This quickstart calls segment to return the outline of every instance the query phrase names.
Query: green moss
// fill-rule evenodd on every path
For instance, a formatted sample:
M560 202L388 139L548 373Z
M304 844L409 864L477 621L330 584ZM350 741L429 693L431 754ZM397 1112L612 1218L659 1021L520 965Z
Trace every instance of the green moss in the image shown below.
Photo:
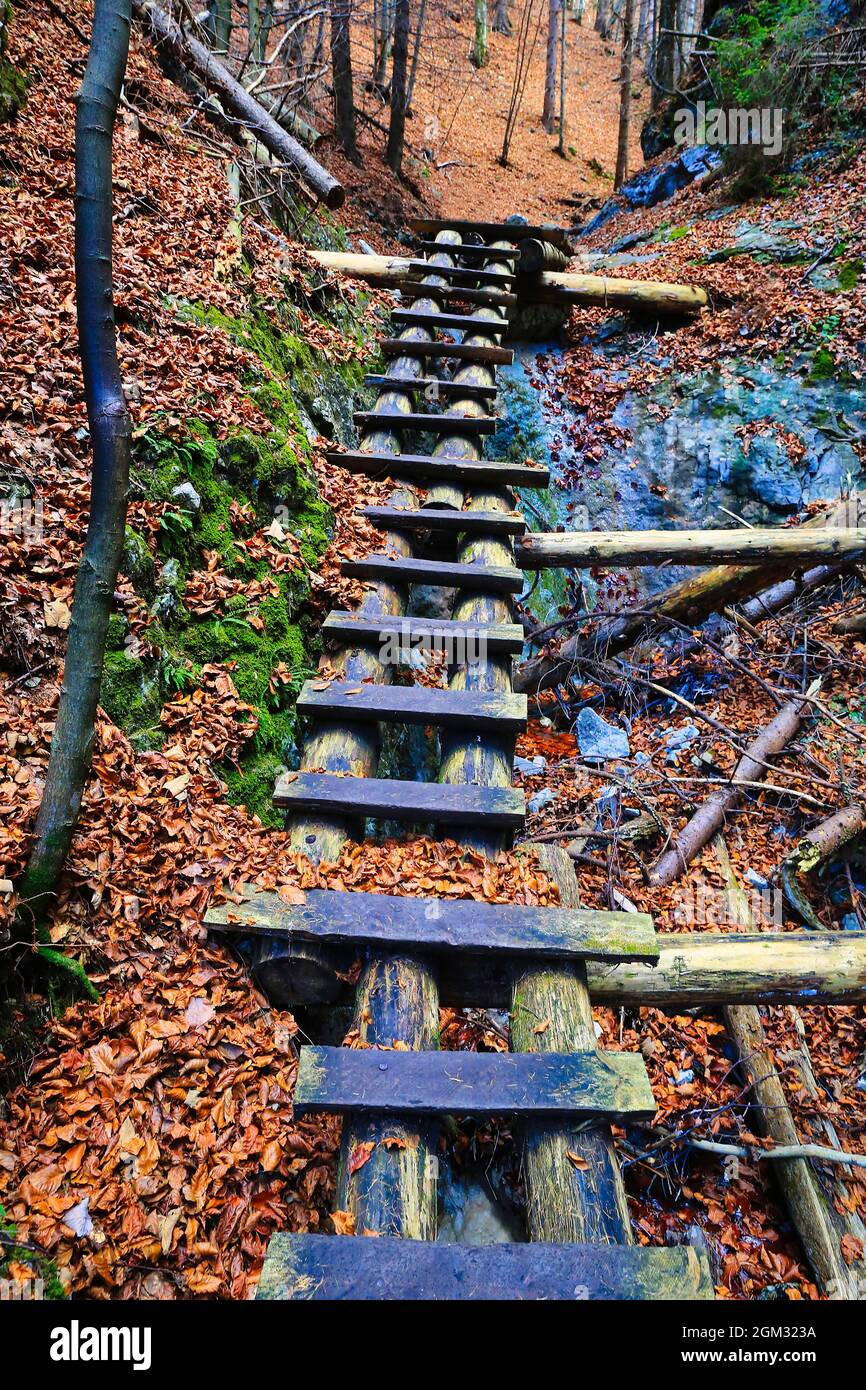
M162 705L162 694L158 677L151 667L139 658L128 656L124 650L108 650L105 661L100 692L100 703L114 723L129 733L135 746L141 749L159 746L161 739L159 719Z
M27 76L13 65L6 55L8 30L13 11L10 0L3 0L0 4L0 124L12 121L26 102L27 92Z
M837 369L834 357L826 347L820 347L814 354L807 380L811 383L831 379L836 375Z
M47 1300L61 1300L67 1298L66 1290L60 1278L56 1263L37 1251L30 1244L19 1246L15 1244L16 1227L9 1219L4 1208L0 1204L0 1279L9 1278L9 1263L25 1265L32 1270L35 1279L42 1282L42 1297Z
M864 270L864 263L859 257L845 262L835 271L840 291L846 292L855 288Z

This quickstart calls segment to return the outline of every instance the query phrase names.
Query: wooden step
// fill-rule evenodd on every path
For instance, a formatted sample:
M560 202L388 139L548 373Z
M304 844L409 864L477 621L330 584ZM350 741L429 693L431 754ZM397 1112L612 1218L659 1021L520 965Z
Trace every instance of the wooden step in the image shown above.
M525 802L522 790L453 783L430 783L393 779L356 778L323 773L289 772L278 780L273 799L275 805L296 812L305 811L340 817L349 820L371 817L409 823L453 824L487 830L522 828L525 818Z
M483 333L489 336L500 336L507 331L508 323L502 318L484 318L469 314L461 314L410 309L395 309L391 310L391 319L394 324L407 326L456 330L471 333Z
M469 242L444 244L431 239L420 238L418 245L424 252L449 254L471 261L479 259L500 262L518 262L520 257L520 248L492 250L485 245Z
M421 340L398 338L383 338L379 345L382 355L393 357L410 356L429 358L451 358L461 361L486 365L512 365L514 357L513 350L505 347L473 343L439 342L429 342Z
M430 391L443 398L486 399L497 396L499 387L495 384L467 383L440 379L436 377L425 376L416 378L390 376L382 374L368 374L365 378L365 384L377 388L382 391L393 391L406 393Z
M372 506L359 509L360 513L381 529L399 532L408 531L444 530L456 534L522 535L526 529L526 520L518 513L495 512L421 507L414 510L383 506Z
M338 1236L304 1233L279 1233L270 1239L256 1294L257 1300L442 1301L692 1301L713 1299L714 1291L706 1254L687 1245L664 1248L594 1244L502 1243L479 1246L388 1237Z
M546 488L549 484L550 474L547 468L511 463L505 460L471 460L439 455L392 454L361 451L342 451L331 449L323 451L327 461L350 471L374 477L414 477L427 478L433 481L452 480L463 483L467 491L481 484L491 484L496 487Z
M354 413L354 423L363 431L384 430L400 430L431 431L439 434L488 435L495 433L501 422L497 417L488 415L476 417L429 412L382 411L358 411Z
M457 302L507 308L514 307L518 301L518 296L508 291L484 287L454 286L448 287L426 283L419 280L408 280L400 283L399 289L404 300L427 298L446 303ZM428 273L433 276L439 272L432 266Z
M422 276L428 274L442 276L459 284L465 283L508 287L514 283L516 276L513 271L500 271L460 265L437 265L429 260L419 259L410 259L405 263L409 272Z
M404 686L333 680L324 690L315 688L323 682L306 681L298 696L295 710L313 719L341 719L347 722L357 721L388 722L424 726L428 725L508 737L524 731L527 723L527 696L512 693L446 689L419 685Z
M210 908L204 918L207 926L229 933L267 935L295 941L311 941L330 946L345 946L355 953L360 945L434 956L459 952L461 961L472 957L475 969L495 963L554 965L573 960L657 963L660 950L650 915L554 907L530 907L517 904L492 904L480 901L392 896L384 893L308 890L302 903L287 905L277 893L244 884L242 903L227 902Z
M313 1112L365 1115L455 1115L481 1118L498 1115L567 1121L596 1117L649 1122L657 1111L642 1055L627 1053L490 1053L445 1051L425 1052L304 1046L300 1049L297 1079L292 1099L295 1115Z
M571 251L575 232L566 227L549 225L511 223L494 221L479 221L463 219L410 218L409 225L413 231L430 236L445 230L463 235L472 234L482 237L485 242L500 240L516 242L532 238L547 241L567 251ZM445 243L434 243L442 250L450 250Z
M321 625L323 638L351 645L381 647L389 637L397 638L404 648L417 647L437 651L445 650L451 653L485 651L492 655L520 655L526 639L522 627L514 624L468 624L460 621L429 618L384 616L372 619L351 611L333 610ZM454 655L459 664L464 664L465 656Z
M523 572L514 568L483 565L453 563L412 558L392 557L386 554L373 554L362 559L341 562L341 572L349 577L373 580L382 580L397 585L424 584L466 589L479 593L520 593L524 586Z

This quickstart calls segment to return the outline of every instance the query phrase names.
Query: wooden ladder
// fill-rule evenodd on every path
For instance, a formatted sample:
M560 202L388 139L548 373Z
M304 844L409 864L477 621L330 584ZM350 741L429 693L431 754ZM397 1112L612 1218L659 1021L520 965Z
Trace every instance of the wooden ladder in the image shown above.
M540 908L316 890L294 906L247 885L241 901L210 909L208 926L254 941L254 974L275 1004L283 1007L336 999L344 972L362 955L354 1009L361 1048L301 1047L295 1109L344 1115L337 1204L355 1216L357 1236L281 1235L271 1240L259 1288L259 1298L639 1299L712 1297L707 1259L690 1248L646 1249L634 1246L609 1121L652 1117L655 1107L642 1056L597 1051L587 984L587 962L657 961L658 945L650 917L587 911L579 905L574 869L563 851L540 845L536 850L559 889L561 907ZM387 538L384 552L342 564L344 573L370 581L358 612L332 611L323 625L339 680L307 682L297 707L311 722L299 770L279 779L274 802L286 809L293 845L314 860L335 859L347 837L362 838L368 816L449 831L469 847L496 856L524 824L524 795L512 786L514 744L526 720L526 700L512 692L511 664L523 641L510 607L524 580L513 561L513 542L527 529L510 488L548 486L548 469L480 458L479 437L495 427L496 366L512 358L502 344L510 295L472 296L469 315L444 311L463 289L511 284L518 253L511 225L425 222L418 226L429 259L414 261L419 297L392 315L401 332L383 343L388 370L368 379L381 391L374 410L360 414L361 449L327 454L338 465L395 480L387 505L362 509ZM523 1127L529 1242L476 1248L436 1242L436 1144L443 1115L511 1115ZM477 1054L438 1051L439 987L474 992L480 1005L507 998L512 1013L512 1053ZM389 725L430 724L441 730L440 779L432 784L378 776L379 729ZM451 665L447 689L391 684L395 666L382 658L387 637L432 646L473 642L478 659ZM451 619L437 620L410 614L415 584L455 590ZM405 437L415 430L439 437L429 455L404 452ZM447 560L416 553L425 542L446 547ZM462 332L459 343L434 340L440 330ZM429 375L451 361L455 372L447 379ZM423 508L412 485L417 479L427 490Z

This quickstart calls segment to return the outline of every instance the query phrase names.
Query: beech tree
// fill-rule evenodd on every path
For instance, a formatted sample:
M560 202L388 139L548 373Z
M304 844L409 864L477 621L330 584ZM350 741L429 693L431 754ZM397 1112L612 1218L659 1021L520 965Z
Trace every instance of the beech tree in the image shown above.
M332 0L330 16L330 33L336 136L349 157L355 162L360 162L357 147L356 117L354 101L350 29L350 0Z
M489 60L488 27L488 17L487 0L475 0L475 33L470 58L475 67L480 68L486 66Z
M617 159L614 186L617 191L626 180L628 173L628 154L632 93L632 78L635 38L635 22L636 0L625 0L623 15L623 30L620 81L620 103Z
M564 0L549 0L545 79L542 118L546 131L551 132L555 129L556 115L556 85L557 57L560 41L560 13Z
M410 0L396 0L394 20L394 39L391 84L391 112L386 155L389 166L399 175L402 166L407 100L407 76L410 21Z
M77 575L60 700L30 860L19 890L22 898L39 918L55 891L77 821L90 764L109 619L124 542L131 449L131 423L123 391L117 355L112 270L112 147L117 108L127 61L131 20L131 0L95 0L91 47L77 103L75 130L75 267L78 334L92 452L89 525Z

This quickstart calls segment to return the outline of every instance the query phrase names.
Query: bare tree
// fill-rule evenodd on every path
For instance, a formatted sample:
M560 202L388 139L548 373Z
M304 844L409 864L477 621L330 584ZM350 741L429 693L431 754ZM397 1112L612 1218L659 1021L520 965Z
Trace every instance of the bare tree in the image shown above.
M652 105L655 110L675 88L675 35L677 8L677 0L657 0L658 31L651 68L651 76L653 83Z
M545 129L551 132L555 127L555 109L557 58L560 38L560 12L564 0L548 0L548 22L545 79L542 118Z
M566 82L566 6L564 0L560 0L560 74L559 107L559 125L558 152L561 156L565 157L565 104Z
M470 55L470 59L476 68L483 68L489 61L488 26L488 17L487 0L475 0L475 28L473 44Z
M393 58L391 88L391 112L386 155L388 164L398 175L401 171L404 143L407 96L407 75L410 20L410 0L396 0L395 13Z
M492 27L495 32L511 37L512 32L512 28L508 12L508 0L496 0L496 5Z
M124 396L117 355L112 274L112 153L114 124L127 61L131 20L131 0L95 0L91 47L77 103L76 128L75 262L78 333L93 458L88 531L77 575L61 693L45 783L35 829L35 840L19 893L40 917L55 891L77 821L90 764L109 619L124 542L131 449L131 423Z
M407 115L411 114L411 108L417 74L423 29L426 10L427 0L420 0L417 22L414 39L411 67L406 97L406 107Z
M622 50L620 81L620 103L617 159L614 186L618 190L626 180L628 173L628 162L632 92L633 59L634 55L636 0L624 0Z
M350 25L350 0L331 0L330 29L333 89L334 97L335 125L338 140L352 162L359 162L353 86Z

